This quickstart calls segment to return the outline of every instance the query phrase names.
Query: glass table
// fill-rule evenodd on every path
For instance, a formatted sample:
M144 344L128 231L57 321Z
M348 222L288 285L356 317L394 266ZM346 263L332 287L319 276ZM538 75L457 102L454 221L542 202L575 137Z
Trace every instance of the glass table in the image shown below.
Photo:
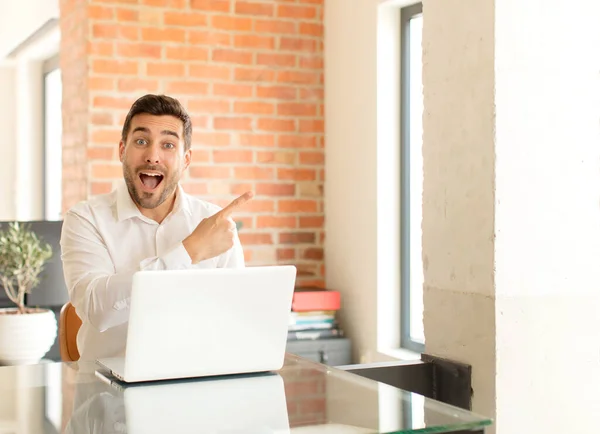
M93 363L41 363L36 365L0 367L0 433L20 434L57 433L165 433L169 434L190 433L258 434L277 433L309 434L434 433L461 431L483 432L491 420L460 409L347 372L316 363L288 354L282 370L271 373L158 382L127 386L112 378Z

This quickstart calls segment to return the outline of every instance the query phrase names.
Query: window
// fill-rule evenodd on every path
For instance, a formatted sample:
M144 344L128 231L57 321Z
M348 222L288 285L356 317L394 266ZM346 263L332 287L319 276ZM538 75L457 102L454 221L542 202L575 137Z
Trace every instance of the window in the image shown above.
M401 149L400 153L401 163L401 292L401 347L420 352L424 350L423 307L423 271L421 249L422 194L423 175L422 152L422 119L423 109L422 86L422 51L421 47L422 31L422 5L420 3L401 9Z
M44 190L44 220L60 220L62 215L62 89L61 72L58 66L58 55L44 62L43 71L43 87L44 97L43 112L44 134L44 147L43 151L44 159L44 176L43 180Z

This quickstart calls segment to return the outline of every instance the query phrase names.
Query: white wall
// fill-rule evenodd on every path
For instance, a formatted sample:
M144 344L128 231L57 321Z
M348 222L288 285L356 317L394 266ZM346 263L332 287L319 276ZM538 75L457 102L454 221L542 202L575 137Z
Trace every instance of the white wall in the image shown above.
M399 182L398 177L399 155L399 9L413 1L353 0L350 8L347 0L328 0L325 4L325 46L326 174L325 194L326 212L326 287L342 291L341 323L347 334L353 341L355 361L362 363L390 359L382 352L399 346Z
M18 145L16 138L16 117L14 106L16 99L16 67L9 65L0 66L0 95L3 95L0 99L0 131L2 131L2 139L0 139L0 221L12 220L16 218L16 206L15 195L16 191L15 164L16 154Z
M0 103L0 121L4 137L0 144L0 219L12 219L27 220L43 218L43 169L43 124L42 65L44 60L58 53L60 37L58 23L47 29L44 35L20 47L18 54L9 59L5 56L12 50L24 42L33 33L48 21L59 16L58 0L23 0L16 3L5 0L0 0L0 93L3 97Z
M11 51L42 26L49 20L55 18L59 17L59 0L0 0L0 59L4 59Z

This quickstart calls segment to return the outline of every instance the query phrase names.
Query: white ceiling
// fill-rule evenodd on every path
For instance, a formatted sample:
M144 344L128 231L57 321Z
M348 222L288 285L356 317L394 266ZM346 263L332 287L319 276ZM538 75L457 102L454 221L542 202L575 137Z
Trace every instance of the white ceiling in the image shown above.
M59 18L59 0L0 0L0 61L6 58L6 56L46 23L50 20Z

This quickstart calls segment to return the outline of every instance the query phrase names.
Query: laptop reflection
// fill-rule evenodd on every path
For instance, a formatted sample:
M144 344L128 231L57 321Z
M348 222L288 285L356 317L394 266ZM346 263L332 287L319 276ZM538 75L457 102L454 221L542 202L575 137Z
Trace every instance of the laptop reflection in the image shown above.
M273 373L143 383L132 385L120 382L105 374L96 371L96 377L103 381L101 388L97 381L95 385L96 392L79 401L80 405L75 409L65 433L128 433L137 434L170 433L277 434L290 433L284 384L280 375ZM90 387L90 383L80 383L77 387Z

